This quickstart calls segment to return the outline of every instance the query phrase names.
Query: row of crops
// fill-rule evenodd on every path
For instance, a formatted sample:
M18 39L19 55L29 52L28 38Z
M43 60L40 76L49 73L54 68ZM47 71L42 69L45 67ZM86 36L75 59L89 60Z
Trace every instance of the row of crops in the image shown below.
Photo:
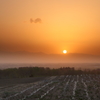
M34 83L24 84L20 84L15 86L5 87L0 88L0 95L1 99L0 100L100 100L100 75L69 75L65 76L57 76L49 77L46 79L40 82Z

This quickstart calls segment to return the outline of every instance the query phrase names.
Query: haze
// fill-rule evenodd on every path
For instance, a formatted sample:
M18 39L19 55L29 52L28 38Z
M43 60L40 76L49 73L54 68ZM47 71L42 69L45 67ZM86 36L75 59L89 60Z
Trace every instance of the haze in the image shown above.
M43 57L41 58L40 56L36 57L38 59L33 62L41 62L43 61L51 62L54 60L49 60L53 58L57 59L54 61L60 61L64 62L68 61L71 62L71 61L75 62L74 58L79 58L76 60L80 62L83 61L90 62L94 61L95 62L99 62L100 58L100 27L99 29L100 23L100 0L0 0L0 50L1 58L0 56L1 61L0 62L9 62L9 58L14 59L15 56L15 62L19 62L19 58L27 59L26 58L30 61L28 58L30 53L31 53L31 57L29 58L33 57L32 54L40 52L44 53ZM71 55L70 57L68 56L66 60L64 60L65 54L64 56L61 51L66 50L69 52L66 55ZM47 60L45 56L44 56L45 54L50 55L46 57L48 58ZM61 61L61 55L63 55L63 58ZM25 56L23 56L23 52L25 52ZM17 57L16 54L21 54ZM71 56L73 55L71 54L78 55L76 56ZM77 60L81 58L83 60ZM10 62L13 61L14 60L10 60ZM50 56L51 54L52 56L51 58ZM83 55L81 56L77 56L79 55ZM89 58L93 60L87 59ZM92 58L91 57L93 54Z

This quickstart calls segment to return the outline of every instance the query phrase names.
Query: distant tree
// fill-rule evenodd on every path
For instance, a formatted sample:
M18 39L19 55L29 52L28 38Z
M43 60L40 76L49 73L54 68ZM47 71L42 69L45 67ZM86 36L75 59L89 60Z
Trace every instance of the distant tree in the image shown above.
M64 75L73 75L88 74L100 74L100 69L96 69L92 70L88 69L82 70L81 69L75 70L75 68L74 67L70 68L72 67L63 67L56 69L52 68L54 69L51 69L47 67L46 68L42 67L21 67L19 68L11 68L0 70L0 78L17 78L30 77L45 76L49 76Z

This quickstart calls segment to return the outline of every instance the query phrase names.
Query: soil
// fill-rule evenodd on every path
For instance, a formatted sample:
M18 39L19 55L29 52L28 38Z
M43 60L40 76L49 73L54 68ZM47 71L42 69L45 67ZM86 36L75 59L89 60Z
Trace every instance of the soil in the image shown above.
M31 83L43 80L47 77L32 77L30 78L20 78L6 79L0 79L0 87L6 87L7 85L7 87L11 85L12 87L12 85L21 84Z

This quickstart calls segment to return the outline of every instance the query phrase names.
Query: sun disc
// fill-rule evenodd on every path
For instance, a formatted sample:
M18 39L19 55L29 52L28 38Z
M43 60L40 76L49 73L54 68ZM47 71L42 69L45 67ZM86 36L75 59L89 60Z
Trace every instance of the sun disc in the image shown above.
M67 52L67 50L63 50L63 53L66 54Z

